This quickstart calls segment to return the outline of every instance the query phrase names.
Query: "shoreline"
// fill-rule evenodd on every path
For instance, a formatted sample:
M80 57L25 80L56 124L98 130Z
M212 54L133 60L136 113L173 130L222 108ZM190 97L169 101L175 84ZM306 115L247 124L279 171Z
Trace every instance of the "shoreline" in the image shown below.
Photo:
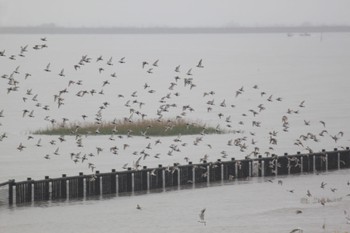
M238 27L216 28L179 28L163 27L145 28L107 27L103 28L83 27L68 28L64 27L46 27L0 27L0 34L224 34L267 33L331 33L339 33L350 32L350 26L301 26L285 27L281 26L271 27Z

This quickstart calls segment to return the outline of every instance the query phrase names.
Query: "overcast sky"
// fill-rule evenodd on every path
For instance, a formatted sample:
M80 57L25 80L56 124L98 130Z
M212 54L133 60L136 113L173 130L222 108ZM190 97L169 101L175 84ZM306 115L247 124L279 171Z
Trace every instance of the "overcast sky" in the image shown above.
M34 26L53 23L58 26L78 27L82 26L89 27L108 27L113 26L152 27L159 26L182 27L198 27L247 26L282 25L299 25L309 23L315 25L325 24L330 25L350 25L350 0L0 0L0 26Z

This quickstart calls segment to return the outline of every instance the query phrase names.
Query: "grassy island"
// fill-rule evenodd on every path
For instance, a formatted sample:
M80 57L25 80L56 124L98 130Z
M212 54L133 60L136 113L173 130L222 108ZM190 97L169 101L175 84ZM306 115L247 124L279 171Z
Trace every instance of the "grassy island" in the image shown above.
M122 120L110 122L89 123L85 122L81 123L59 124L54 125L43 130L38 130L34 132L34 134L51 135L74 135L78 134L85 135L113 135L111 134L120 135L145 136L169 136L180 135L215 134L227 133L223 130L212 127L209 127L202 123L196 122L191 122L181 119L177 119L175 120L151 120L127 121Z

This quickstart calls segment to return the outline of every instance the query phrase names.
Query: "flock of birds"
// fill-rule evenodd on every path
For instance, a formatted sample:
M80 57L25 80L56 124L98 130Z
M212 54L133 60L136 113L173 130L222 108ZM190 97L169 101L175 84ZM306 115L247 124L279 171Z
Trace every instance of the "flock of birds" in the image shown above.
M186 102L180 102L175 100L181 97L183 92L192 93L198 88L194 74L205 67L202 59L192 66L186 69L179 65L173 67L174 77L163 90L153 89L150 79L158 70L162 62L158 59L154 61L143 60L139 67L147 77L145 82L135 90L131 90L131 95L118 93L116 99L127 114L120 119L125 122L134 122L145 119L151 119L168 122L163 131L171 130L177 120L186 118L196 111L211 114L217 123L215 129L219 132L226 132L230 138L224 142L223 147L234 148L247 158L253 158L260 155L269 156L273 155L279 141L279 135L289 132L292 119L300 119L300 113L306 106L306 100L301 100L296 106L288 107L273 130L269 130L265 135L259 135L255 130L260 131L266 123L259 120L259 116L272 106L285 100L281 97L276 97L272 94L262 90L258 85L237 88L231 97L219 99L215 90L208 90L201 94L204 108L191 105L190 97ZM60 119L51 114L53 109L69 114L69 109L64 107L69 104L65 100L75 98L80 103L85 104L97 96L102 99L106 96L115 94L109 93L107 87L115 87L115 81L122 79L116 71L107 72L117 66L122 66L129 61L126 57L118 58L101 56L93 57L86 55L81 56L75 64L71 64L69 68L57 68L57 64L51 61L41 67L41 73L34 73L24 70L15 62L25 63L32 53L49 48L47 38L40 38L37 44L20 46L18 54L9 53L5 50L0 51L0 64L6 59L11 59L14 68L8 73L0 75L0 92L5 91L9 97L15 93L20 93L18 101L22 102L26 107L20 113L23 119L33 119L48 122L44 124L56 127L63 127L70 126L69 122L74 122L75 128L71 133L72 138L62 135L49 141L50 146L57 146L52 153L45 153L42 158L47 159L61 155L60 148L68 140L72 140L81 151L69 153L69 158L75 163L86 163L88 168L93 172L97 166L89 159L103 153L106 149L96 144L95 151L83 152L84 140L90 135L81 135L80 128L88 121L93 122L96 129L89 134L94 135L100 134L100 128L106 121L104 114L114 103L103 101L97 108L95 114L81 113L80 119L83 123L76 123L76 119L71 119L67 117ZM139 150L130 151L133 146L124 140L119 146L117 140L132 138L134 133L130 130L127 135L119 135L116 127L111 130L108 140L114 145L108 148L110 153L116 155L127 153L138 157L134 161L123 165L122 169L140 169L142 161L150 157L158 159L163 156L180 155L183 147L204 145L209 152L215 145L206 140L207 126L203 126L202 132L192 141L185 141L181 135L175 136L168 148L167 154L152 153L153 148L162 144L162 138L158 136L155 140L146 133L152 125L148 125L142 132L146 142L145 147ZM292 143L301 150L310 153L314 152L308 142L317 143L326 140L334 141L335 145L344 135L343 130L333 133L326 126L326 121L311 122L302 118L301 123L306 130L312 124L316 124L322 129L317 132L309 132L300 134ZM52 94L53 104L44 99L40 99L40 93L35 91L35 87L22 89L29 86L32 76L44 76L46 75L56 76L62 82L66 83L65 87ZM89 88L84 86L86 80L75 79L75 74L66 71L71 69L78 74L87 67L94 67L96 76L105 77L103 81L97 78L96 88ZM259 96L261 103L241 113L234 112L242 96L251 94ZM30 134L25 141L20 141L15 149L21 152L26 151L27 147L45 147L40 135ZM7 110L0 107L0 144L9 139L9 134L1 130L1 120L7 117ZM204 217L206 209L200 210L199 223L207 224ZM157 102L148 103L145 94L157 96ZM226 150L222 150L220 155L223 160L231 154ZM201 156L200 161L206 161L210 160L208 153ZM259 140L264 140L268 147L259 146ZM117 126L119 119L107 120ZM182 158L187 162L191 160L190 155ZM38 119L37 115L45 115L44 119ZM146 105L154 112L144 110ZM141 206L137 204L137 209L142 210ZM309 189L306 195L311 196ZM165 91L164 95L157 95ZM15 138L10 140L19 140Z
M278 144L278 135L289 132L291 126L290 118L298 115L307 106L304 99L296 106L287 108L285 113L281 117L281 123L273 130L268 131L266 135L258 135L256 131L264 127L264 123L258 117L274 102L282 102L283 98L261 91L257 84L250 88L241 87L234 91L234 98L216 100L216 91L212 90L204 92L202 97L206 108L199 110L215 117L218 123L215 128L218 132L229 131L231 137L227 141L225 146L234 147L247 158L256 157L260 155L271 156ZM66 96L72 95L71 90L74 86L79 88L74 95L83 104L90 101L88 97L111 95L111 93L105 93L105 88L121 78L113 71L107 79L103 80L99 89L94 88L88 89L84 88L84 80L70 79L64 68L54 70L53 63L49 62L42 69L43 74L34 74L21 70L21 65L17 65L9 74L1 74L1 78L7 82L6 92L9 96L14 92L21 92L21 100L29 106L21 110L22 118L36 119L36 112L41 111L45 116L43 120L54 127L64 127L75 120L68 117L58 119L50 115L51 108L56 108L65 112ZM174 66L174 78L168 85L167 92L158 99L159 103L147 103L139 96L141 91L154 95L160 91L152 88L147 81L139 88L142 90L132 90L130 97L119 92L116 99L128 99L118 107L124 107L128 115L121 118L124 122L130 122L152 118L158 121L166 121L167 125L164 131L171 130L174 126L175 120L184 119L198 109L187 102L179 106L175 99L181 96L180 86L193 92L197 85L194 78L194 69L204 69L203 60L202 59L192 68L187 69L183 73L181 65ZM40 100L40 93L36 93L34 88L20 89L22 82L26 87L32 75L48 75L52 73L67 83L66 87L52 94L56 106L43 102L48 100ZM314 152L308 142L321 142L321 138L327 138L335 143L344 136L344 132L332 133L327 129L325 121L320 120L317 124L323 127L319 132L308 132L300 135L293 142L301 151ZM96 66L96 73L104 77L109 67L126 64L127 60L124 56L115 62L113 57L106 58L99 56L95 58L84 55L73 66L75 71L78 72L88 66ZM18 55L12 54L7 54L5 50L0 51L0 58L16 61L24 58L36 50L48 49L47 38L41 38L40 43L31 46L20 46ZM204 144L209 150L213 147L210 142L205 143L206 127L205 125L201 134L192 142L183 142L180 134L169 147L168 156L172 156L177 152L181 152L181 148L191 144L195 145ZM98 107L95 116L90 116L85 113L80 114L83 123L87 121L94 122L95 130L91 134L100 134L100 127L106 121L103 116L103 112L107 110L113 103L104 100ZM261 97L261 103L255 107L249 108L246 112L238 113L233 111L237 104L232 99L237 100L252 90ZM151 157L150 150L161 143L161 138L157 138L153 143L148 143L141 151L134 151L132 155L139 155L138 159L132 165L133 170L141 167L140 162L142 158ZM73 152L69 155L74 163L88 161L90 157L100 154L105 149L96 145L96 151L87 153L81 152ZM140 67L147 75L152 75L160 65L159 59L152 61L143 61ZM81 123L75 123L75 129L70 133L75 136L75 141L78 148L83 148L83 135L79 131L81 127ZM124 135L118 135L117 129L118 119L107 119L116 126L111 132L110 141L115 142L118 138L122 139ZM131 146L128 142L118 146L110 146L109 151L114 154L119 154L121 147L124 151ZM41 138L36 135L29 135L27 141L36 140L35 147L42 147ZM62 135L49 142L54 147L58 142L62 143L66 141L66 137ZM48 160L54 155L59 155L60 148L58 146L53 153L46 153L43 157ZM24 151L27 147L28 142L18 142L17 151ZM150 113L142 112L146 105L154 107L153 116L149 116ZM149 125L141 132L146 139L150 139L146 132L153 125ZM9 137L5 131L0 134L0 142L4 141ZM303 124L306 130L311 125L310 120L303 119ZM223 149L220 154L223 159L227 158L230 153ZM6 117L6 109L0 109L0 120ZM260 139L266 140L261 144L269 144L267 148L258 145ZM96 166L92 163L88 163L88 167L93 171ZM208 154L204 154L201 160L208 160ZM131 129L125 137L133 137ZM186 155L184 159L187 163L189 159ZM156 153L154 157L159 158L160 154ZM31 107L34 102L35 109Z

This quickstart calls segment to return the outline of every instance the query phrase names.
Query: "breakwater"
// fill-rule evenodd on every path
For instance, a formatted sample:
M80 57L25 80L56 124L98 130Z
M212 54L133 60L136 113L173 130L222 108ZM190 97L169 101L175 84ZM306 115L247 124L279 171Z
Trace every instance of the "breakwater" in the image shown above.
M234 158L228 161L224 161L218 160L214 162L203 161L202 163L194 164L190 162L186 165L173 164L173 166L164 167L160 165L156 168L150 168L144 167L140 169L134 170L130 168L124 171L117 171L113 168L111 172L103 173L97 171L93 174L86 174L80 173L76 176L67 176L64 174L58 178L51 178L48 176L41 180L34 180L28 177L27 180L18 182L14 180L10 180L0 184L0 195L7 195L7 197L0 197L11 205L41 201L60 200L66 200L113 194L129 193L154 190L160 190L172 187L216 182L242 179L250 177L268 177L280 175L284 175L322 172L350 168L350 150L348 146L345 150L322 151L318 153L306 154L297 153L292 155L286 153L282 156L261 157L250 159L237 160Z

